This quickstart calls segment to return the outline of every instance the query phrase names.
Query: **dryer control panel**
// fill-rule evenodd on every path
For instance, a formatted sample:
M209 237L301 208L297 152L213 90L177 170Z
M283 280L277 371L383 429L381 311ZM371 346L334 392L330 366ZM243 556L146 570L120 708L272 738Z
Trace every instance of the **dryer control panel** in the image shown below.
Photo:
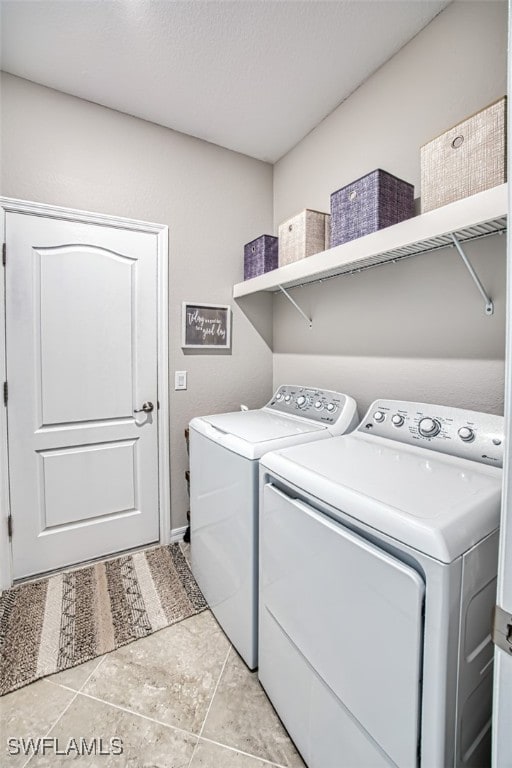
M265 408L291 415L303 417L321 423L332 425L338 421L343 412L347 399L346 395L332 391L292 385L282 385L275 393Z
M417 446L499 467L503 466L504 420L502 416L443 406L405 401L377 400L371 406L358 428L359 432L370 434Z

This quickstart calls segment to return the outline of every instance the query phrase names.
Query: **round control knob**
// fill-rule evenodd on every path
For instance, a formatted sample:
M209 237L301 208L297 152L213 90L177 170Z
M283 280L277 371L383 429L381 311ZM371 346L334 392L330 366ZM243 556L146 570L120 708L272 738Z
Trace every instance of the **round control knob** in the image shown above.
M296 403L299 408L303 408L307 406L308 402L307 397L303 395L302 395L297 398Z
M323 405L321 401L317 400L314 405L315 405L315 409L319 410L323 408Z
M380 423L381 421L382 423L385 419L385 415L384 413L380 411L376 411L373 416L374 420Z
M434 437L440 432L441 426L437 420L433 419L427 417L420 420L418 427L419 432L422 436L429 437Z
M287 394L284 399L285 399L285 402L289 402L291 399L291 395Z
M402 415L398 414L394 414L391 420L394 426L399 427L401 427L404 423L404 418Z
M458 430L458 434L461 440L465 442L471 442L475 436L474 432L471 428L467 427L462 427Z
M276 400L279 401L283 398L283 395L280 393L279 392L276 396Z
M326 407L328 412L332 413L336 411L337 409L337 408L336 404L331 402Z

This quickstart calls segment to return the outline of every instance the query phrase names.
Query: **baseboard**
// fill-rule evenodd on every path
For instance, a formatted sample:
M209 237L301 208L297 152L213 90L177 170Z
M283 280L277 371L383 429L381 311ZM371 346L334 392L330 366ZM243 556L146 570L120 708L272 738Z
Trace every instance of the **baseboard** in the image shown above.
M184 535L188 527L189 526L182 526L182 527L171 529L171 540L170 538L171 543L174 543L183 540Z

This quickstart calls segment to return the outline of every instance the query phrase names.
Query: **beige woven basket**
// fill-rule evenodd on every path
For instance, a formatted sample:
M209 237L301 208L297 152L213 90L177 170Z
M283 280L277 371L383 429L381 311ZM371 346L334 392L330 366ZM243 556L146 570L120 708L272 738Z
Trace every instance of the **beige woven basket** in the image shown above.
M307 209L279 225L279 267L307 257L329 248L330 232L330 214Z
M421 212L423 213L506 182L506 97L503 98L470 117L421 147Z

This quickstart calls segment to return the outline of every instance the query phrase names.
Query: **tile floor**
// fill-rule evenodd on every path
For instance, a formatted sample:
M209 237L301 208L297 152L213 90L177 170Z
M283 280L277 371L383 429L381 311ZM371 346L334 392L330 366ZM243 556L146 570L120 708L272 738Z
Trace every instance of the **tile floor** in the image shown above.
M80 765L107 768L270 768L274 767L304 768L304 764L294 747L259 683L256 674L249 672L208 610L186 620L80 666L38 681L0 699L1 741L0 764L8 768L69 765L75 759ZM8 738L57 737L60 751L73 739L102 739L105 745L113 736L123 740L122 755L57 756L51 747L45 755L11 755Z

